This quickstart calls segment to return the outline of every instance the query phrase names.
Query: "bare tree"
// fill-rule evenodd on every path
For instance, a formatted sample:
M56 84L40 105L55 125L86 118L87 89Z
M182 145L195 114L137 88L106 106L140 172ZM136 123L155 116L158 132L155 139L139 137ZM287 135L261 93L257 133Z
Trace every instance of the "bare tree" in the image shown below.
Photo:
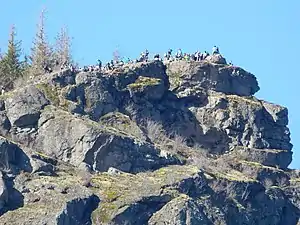
M71 39L68 33L68 31L66 27L62 27L56 38L55 51L55 55L54 53L56 65L61 65L59 66L65 65L70 65L68 64L72 63L71 48Z
M160 123L150 120L151 119L147 119L146 122L146 131L148 136L151 140L154 143L158 144L162 146L167 146L170 140L169 136L167 135L163 129L162 123L161 125Z
M36 75L43 74L46 66L51 67L51 58L52 52L50 47L47 41L45 30L45 9L43 9L40 15L40 19L38 25L38 27L35 39L33 43L33 46L30 58L31 62L31 71L32 75Z

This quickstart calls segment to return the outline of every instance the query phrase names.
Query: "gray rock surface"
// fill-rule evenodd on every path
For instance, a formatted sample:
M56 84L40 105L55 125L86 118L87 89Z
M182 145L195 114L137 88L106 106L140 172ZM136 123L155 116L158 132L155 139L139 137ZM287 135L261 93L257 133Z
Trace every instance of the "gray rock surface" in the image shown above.
M220 55L214 55L200 62L180 60L162 63L158 61L126 64L110 71L73 73L68 69L31 79L23 88L5 93L0 100L0 201L0 224L10 225L15 224L31 225L50 224L70 225L129 224L159 224L260 225L296 225L300 217L299 172L287 169L292 159L292 147L288 125L288 110L284 107L257 99L253 96L259 89L256 79L252 74L238 67L226 64L226 60Z
M7 115L12 125L19 127L35 126L39 118L40 110L44 108L49 102L44 95L39 89L34 86L29 86L14 93L11 97L7 98L5 102L7 110Z
M91 166L95 171L106 171L110 167L115 167L127 172L137 172L146 169L156 169L164 165L179 163L179 160L172 156L160 156L160 150L149 144L140 142L131 138L112 128L107 128L89 120L85 120L74 117L62 111L57 110L54 108L47 108L42 114L39 123L38 133L32 148L36 150L42 150L43 153L70 163L78 167L83 161Z
M193 200L185 196L174 199L169 202L159 211L152 216L149 221L149 225L196 225L201 224L206 225L210 225L212 224L207 217L203 211L203 208L200 206Z
M24 173L15 179L15 188L21 192L23 197L24 205L13 210L10 210L0 217L0 224L26 225L55 224L55 225L76 224L91 224L91 213L98 205L101 200L85 187L81 186L77 177L62 173L60 178L37 176Z
M166 90L165 91L165 86L161 79L156 78L142 77L141 76L133 83L128 85L128 88L130 92L130 97L134 99L134 101L138 101L140 98L148 100L160 100L163 96Z
M70 201L66 202L66 204L64 208L61 213L60 212L56 219L56 224L59 225L73 225L92 224L90 216L92 212L98 205L99 200L97 196L93 195L89 195L91 196L77 198L73 199Z
M10 142L4 138L0 137L0 170L5 172L6 173L18 174L21 171L25 171L29 172L32 170L29 158L18 146Z
M51 176L55 175L55 166L52 164L48 162L46 162L35 157L31 157L32 173L35 173L39 175L46 176Z
M74 101L84 106L85 112L90 115L94 120L98 120L102 115L106 114L115 110L118 103L117 99L113 96L114 90L110 83L110 80L103 77L99 77L95 75L87 73L81 73L76 76L76 88L72 90L72 91L69 95L70 100Z
M243 146L251 148L264 149L274 149L291 150L292 146L290 143L290 133L287 127L287 114L286 109L266 102L262 103L254 98L244 98L234 95L210 95L208 98L208 103L203 107L194 107L190 108L193 113L194 114L204 130L208 130L213 127L226 132L230 140L229 147L239 146Z
M209 56L205 59L208 61L212 63L221 64L227 64L226 61L226 59L220 54L213 54Z
M207 62L193 62L179 61L170 62L167 66L167 73L170 78L171 88L180 96L182 92L186 92L190 89L199 89L212 90L225 93L226 94L232 94L244 96L250 96L256 93L259 89L257 81L254 75L238 67L235 67L223 65L214 65Z

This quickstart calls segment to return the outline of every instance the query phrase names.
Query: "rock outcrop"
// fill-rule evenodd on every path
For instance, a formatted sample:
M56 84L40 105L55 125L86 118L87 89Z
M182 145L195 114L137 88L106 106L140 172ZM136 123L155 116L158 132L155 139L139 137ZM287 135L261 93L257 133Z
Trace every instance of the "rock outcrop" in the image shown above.
M26 225L51 224L66 225L111 224L192 225L196 224L265 225L296 225L300 217L299 172L287 169L292 159L292 147L288 125L288 110L284 107L261 100L253 96L260 89L254 75L238 67L228 65L222 55L213 55L200 62L183 60L163 62L157 61L126 64L109 71L73 73L67 70L35 78L22 88L5 94L0 100L0 224L21 224Z
M6 99L5 103L7 110L7 115L12 125L18 127L35 126L39 118L40 112L49 102L44 95L39 89L34 86L30 86L15 92L12 96Z

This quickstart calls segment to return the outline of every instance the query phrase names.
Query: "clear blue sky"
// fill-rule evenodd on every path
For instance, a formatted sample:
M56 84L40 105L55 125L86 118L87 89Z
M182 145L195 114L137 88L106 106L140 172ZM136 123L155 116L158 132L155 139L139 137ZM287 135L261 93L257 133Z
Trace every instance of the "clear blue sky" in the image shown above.
M19 38L23 40L23 49L28 52L31 45L40 11L45 6L47 10L46 30L50 42L63 24L67 25L73 39L73 52L76 60L82 64L94 64L99 57L104 61L111 59L113 51L117 48L122 56L137 57L140 51L148 48L150 52L163 52L170 47L174 49L181 47L185 51L191 52L197 49L210 51L213 45L218 45L222 54L229 60L256 75L260 84L261 89L256 96L260 98L286 106L289 110L289 125L292 135L294 158L291 168L300 168L300 132L299 121L300 77L298 67L300 44L300 0L294 0L285 1L279 0L253 0L249 1L233 0L218 0L212 1L204 0L187 0L183 1L175 0L106 0L59 0L29 1L11 0L1 2L0 17L0 47L5 50L10 24L14 23L17 28Z

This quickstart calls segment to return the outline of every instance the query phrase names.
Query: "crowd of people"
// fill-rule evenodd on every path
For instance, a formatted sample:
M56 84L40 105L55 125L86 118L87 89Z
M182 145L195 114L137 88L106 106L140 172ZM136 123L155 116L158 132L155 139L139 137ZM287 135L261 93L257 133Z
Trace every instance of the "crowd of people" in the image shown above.
M149 62L149 51L146 49L143 53L142 51L140 55L137 59L133 60L129 58L118 59L112 60L105 64L105 66L102 65L102 62L99 58L96 65L92 65L80 67L74 65L69 63L65 62L60 66L57 62L54 68L49 67L51 66L45 65L43 69L45 73L51 73L58 69L62 70L69 69L72 73L85 72L107 72L112 71L116 68L119 68L125 65L141 62ZM194 61L198 61L205 60L210 54L206 51L202 52L198 51L194 52L193 54L185 53L180 49L177 50L176 54L173 55L173 50L169 49L161 58L160 54L156 54L152 57L154 61L172 61L179 60ZM216 54L220 54L218 46L214 46L212 50L212 55ZM4 94L5 90L4 87L0 87L0 94ZM233 63L228 63L231 65Z
M110 71L116 68L121 67L124 65L129 64L141 62L146 62L150 61L149 56L149 52L147 49L143 52L141 52L140 56L134 60L129 59L131 58L126 58L108 61L103 67L102 62L99 58L96 65L92 65L80 67L77 67L72 64L65 63L61 66L61 70L65 69L69 69L73 72L91 72ZM198 61L205 60L210 54L206 51L203 52L197 51L191 54L189 53L185 53L180 49L177 50L176 54L173 55L173 50L169 49L162 58L160 54L156 54L152 57L154 61L170 61L179 60L194 61ZM219 54L219 48L215 45L212 50L212 55ZM52 72L52 69L48 67L45 67L45 72L50 73Z

